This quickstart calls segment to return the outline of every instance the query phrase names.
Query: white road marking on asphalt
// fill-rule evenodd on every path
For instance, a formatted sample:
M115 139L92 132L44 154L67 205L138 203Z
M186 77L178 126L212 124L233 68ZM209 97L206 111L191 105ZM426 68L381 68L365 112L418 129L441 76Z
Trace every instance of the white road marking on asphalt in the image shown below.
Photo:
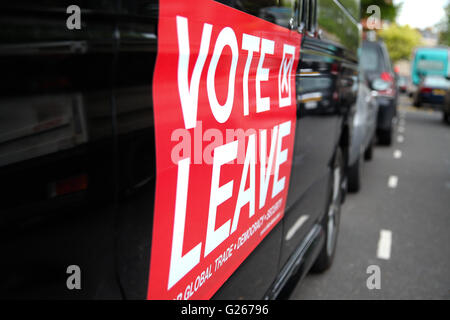
M399 123L400 126L405 126L405 122L404 118L400 118Z
M381 231L380 229L380 237L378 243L377 253L377 257L380 259L389 260L391 255L392 234L391 230L386 230L382 229Z
M401 133L402 133L406 130L405 129L403 126L399 126L398 128L398 132Z
M398 144L399 143L403 143L404 141L404 136L400 135L397 137Z
M395 150L393 155L395 159L400 159L402 156L402 151L400 150Z
M307 215L302 215L301 217L297 219L297 220L294 224L288 231L286 237L286 241L289 241L294 235L308 219L310 217Z
M398 184L398 177L393 175L389 177L388 183L388 187L391 188L396 188Z

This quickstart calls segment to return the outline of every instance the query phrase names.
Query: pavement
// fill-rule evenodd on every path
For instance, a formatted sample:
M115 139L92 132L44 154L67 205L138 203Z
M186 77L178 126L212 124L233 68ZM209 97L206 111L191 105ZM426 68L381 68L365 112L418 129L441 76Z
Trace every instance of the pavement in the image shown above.
M310 274L296 287L291 295L290 299L377 299L450 299L450 126L443 124L441 112L413 108L409 99L401 96L393 143L390 147L376 146L373 160L364 164L361 191L356 194L348 194L347 199L342 208L340 231L335 259L331 268L323 274Z

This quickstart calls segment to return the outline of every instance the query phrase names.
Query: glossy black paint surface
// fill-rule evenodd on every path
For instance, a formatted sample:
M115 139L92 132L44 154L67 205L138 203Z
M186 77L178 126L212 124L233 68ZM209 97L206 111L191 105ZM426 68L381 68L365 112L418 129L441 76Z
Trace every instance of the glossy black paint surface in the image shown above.
M111 1L91 6L92 12L84 14L83 27L80 32L70 32L65 28L66 14L66 2L48 1L41 7L38 1L20 1L11 5L3 3L0 11L1 21L0 67L3 71L0 83L0 158L1 248L3 255L0 269L4 276L0 281L0 296L6 298L121 298L115 279L115 196L117 183L114 128L111 104L113 97L113 65L116 45L114 19L112 14L115 4ZM79 265L83 273L82 291L69 291L66 286L67 269L69 265Z
M357 49L359 45L358 27L342 9L331 1L317 1L317 17L312 25L315 30L321 30L322 35L306 30L301 48L301 58L297 73L297 101L298 105L296 135L292 171L286 210L283 223L284 227L284 244L282 249L281 266L285 263L305 237L312 227L320 222L324 214L330 166L335 150L339 145L347 154L349 144L350 120L354 110L356 100L357 80ZM352 39L339 37L343 28L356 35ZM340 17L342 23L324 30L326 24L337 23L331 18ZM302 216L307 218L300 228L292 235L297 223Z
M154 192L156 174L152 90L152 80L156 54L158 1L124 0L82 1L82 30L68 30L65 26L67 1L23 1L0 5L0 145L0 230L2 256L0 288L0 298L142 299L146 297L151 245ZM347 148L352 112L356 98L358 26L334 1L317 1L317 30L324 29L321 37L313 30L304 30L301 58L297 72L297 116L296 137L287 208L283 219L212 298L218 299L259 299L272 287L309 232L321 220L325 205L330 162L337 147ZM82 271L82 290L68 290L66 286L68 265L79 265ZM292 234L292 228L302 215L310 216L304 225ZM337 26L327 24L329 18L337 15L341 19ZM297 19L307 19L300 10ZM309 256L307 266L313 260L315 253Z

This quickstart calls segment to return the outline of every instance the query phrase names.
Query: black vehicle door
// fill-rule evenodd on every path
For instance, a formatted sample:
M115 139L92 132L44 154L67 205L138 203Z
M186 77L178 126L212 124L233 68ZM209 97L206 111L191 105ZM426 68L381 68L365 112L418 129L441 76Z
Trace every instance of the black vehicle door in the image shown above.
M2 260L1 265L0 296L4 298L70 298L121 298L115 276L114 249L114 208L116 179L114 167L114 138L112 94L113 65L115 53L115 0L78 2L78 9L67 11L72 1L2 1L0 5L0 66L2 73L0 84L0 226ZM74 22L65 23L79 8L81 11L79 29ZM79 275L78 280L68 278L75 273Z
M126 299L145 299L147 295L152 234L153 211L155 198L156 164L152 87L153 72L155 64L157 51L157 30L159 1L130 0L121 2L118 13L118 19L119 41L114 96L116 115L115 122L117 130L118 170L118 194L117 251L118 275Z
M348 146L348 133L349 129L347 117L356 100L357 81L357 61L356 57L359 40L359 32L356 22L339 2L324 0L304 0L301 17L303 37L300 62L297 72L297 123L293 162L287 206L284 221L284 233L281 265L283 266L292 256L299 244L303 242L314 225L319 223L325 211L330 164L337 146Z
M152 87L154 69L157 53L158 1L133 0L122 2L119 10L118 21L119 38L117 65L117 74L114 93L118 139L118 170L119 174L118 197L119 201L117 231L118 229L118 272L121 286L126 298L147 298L151 250L156 178L156 160ZM282 223L278 223L215 294L212 299L260 299L275 279L278 271L282 232ZM217 1L252 15L257 15L274 23L285 23L287 28L296 28L296 0L290 1L279 10L279 0L260 3L256 1ZM175 92L163 92L167 95L179 94Z

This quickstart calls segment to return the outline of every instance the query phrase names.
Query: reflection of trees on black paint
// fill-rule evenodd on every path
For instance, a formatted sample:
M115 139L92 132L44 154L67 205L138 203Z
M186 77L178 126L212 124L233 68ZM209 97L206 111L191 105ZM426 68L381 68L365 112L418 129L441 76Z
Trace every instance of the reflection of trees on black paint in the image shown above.
M359 21L361 16L360 13L360 1L358 0L341 0L338 2L340 2L355 19L355 20ZM325 1L328 2L333 2L331 1Z
M439 35L439 43L445 45L450 46L450 2L445 8L445 12L446 12L445 16L445 20L441 23L442 29L443 30Z
M359 42L359 32L356 26L337 6L333 1L322 0L318 2L318 21L319 27L323 30L324 34L328 39L341 44L345 47L355 51L357 50Z

